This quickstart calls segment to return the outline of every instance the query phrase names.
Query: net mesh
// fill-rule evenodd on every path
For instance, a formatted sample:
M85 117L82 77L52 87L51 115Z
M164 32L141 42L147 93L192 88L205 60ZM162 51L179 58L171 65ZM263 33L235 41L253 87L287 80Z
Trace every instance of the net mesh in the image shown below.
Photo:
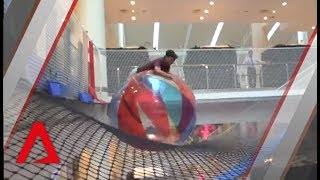
M63 33L56 48L55 49L51 58L43 74L40 82L37 89L40 90L47 90L48 82L58 82L62 84L64 88L63 96L67 98L76 99L79 97L79 93L88 91L88 73L83 73L88 70L88 63L83 59L85 59L83 51L83 35L81 31L77 33L72 31L77 24L79 30L81 28L77 21L76 17L72 16ZM97 55L94 56L97 58Z
M62 23L61 20L65 18L65 14L62 12L66 11L66 7L69 7L72 1L56 1L53 5L52 9L48 10L46 19L47 23L45 23L40 32L39 38L37 39L33 49L29 52L27 58L20 61L26 61L26 64L21 71L17 73L21 75L16 86L12 91L13 92L10 100L5 104L4 111L4 118L5 116L4 125L4 143L13 129L21 111L22 111L24 104L23 102L27 101L29 93L32 89L33 85L37 78L48 53L51 48L52 44L58 33L59 29L57 25ZM40 82L39 89L48 88ZM46 75L51 71L47 70Z
M79 113L73 108L67 108L60 100L37 93L33 97L19 126L17 131L4 155L4 167L6 179L49 179L55 176L68 179L88 179L92 178L97 179L126 179L127 175L132 171L135 177L146 178L183 179L208 178L213 178L217 177L231 179L236 178L242 175L248 167L259 138L246 139L236 138L237 134L231 134L227 132L223 135L233 139L234 144L231 151L207 150L208 146L204 144L189 146L176 147L163 144L156 144L158 151L143 150L135 147L127 143L123 140L129 138L131 142L139 140L126 135L88 116ZM34 121L43 121L48 128L47 130L59 156L62 164L56 165L53 164L47 165L27 163L19 165L15 162L19 152L28 134L32 124ZM41 141L37 140L29 155L27 162L32 162L47 155L43 147ZM75 101L72 107L79 103ZM232 128L239 128L237 125Z

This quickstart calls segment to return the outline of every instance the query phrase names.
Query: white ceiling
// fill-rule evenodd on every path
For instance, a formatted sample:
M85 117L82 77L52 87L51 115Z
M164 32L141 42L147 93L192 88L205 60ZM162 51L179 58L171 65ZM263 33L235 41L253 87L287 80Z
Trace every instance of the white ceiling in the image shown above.
M135 0L136 4L134 6L130 5L130 0L105 0L106 18L107 23L147 23L153 22L170 23L216 23L222 21L226 22L241 23L274 22L284 22L292 24L300 24L301 27L310 27L315 25L316 21L316 14L317 10L316 5L316 0L212 0L216 3L212 6L209 5L209 0ZM137 20L134 22L131 19L132 14L136 16ZM281 5L283 1L287 1L289 3L284 7ZM209 9L209 14L205 14L202 10ZM199 16L203 16L205 17L204 21L200 21ZM269 17L268 21L263 20L264 15ZM276 10L276 14L272 14L272 10ZM196 10L201 10L195 14L193 11ZM135 9L135 14L130 11ZM268 12L260 12L264 10L268 10ZM126 12L122 12L121 10L126 10ZM274 15L274 19L270 17Z
M209 0L135 0L135 6L130 5L130 0L105 0L105 14L106 24L124 23L126 46L152 45L153 33L153 22L160 22L159 44L159 48L179 48L183 47L185 43L188 26L192 23L192 29L187 43L189 47L209 45L218 22L223 21L225 23L216 45L230 45L238 48L243 42L243 38L246 33L250 33L251 29L251 23L266 23L265 30L267 33L276 21L282 24L286 24L285 28L279 28L270 41L270 45L283 44L292 44L296 43L295 35L297 31L308 31L309 37L312 32L311 27L316 25L316 0L285 0L289 3L284 7L281 5L283 0L214 0L215 5L209 6ZM135 22L130 19L133 15L137 18ZM208 15L203 12L206 9L210 10ZM269 17L267 21L263 20L264 15ZM202 22L200 16L206 17ZM135 14L130 11L135 9ZM277 13L271 13L274 9ZM193 10L201 10L196 12ZM252 41L249 37L248 41Z
M209 46L216 28L217 24L214 24L192 24L192 28L190 34L189 39L187 39L187 31L189 24L160 24L159 39L159 49L174 48L184 48L184 44L188 45L185 48L191 48L195 46ZM229 45L233 47L252 47L251 28L250 24L246 24L226 23L223 28L221 32L217 42L217 46L225 45ZM153 26L152 22L147 24L124 24L125 38L125 43L126 47L141 46L152 48L153 38ZM271 38L269 42L269 46L273 46L279 44L297 44L297 32L289 32L278 29ZM273 23L271 24L266 24L264 29L267 33L272 27ZM312 30L308 31L308 37L311 37ZM247 41L245 41L244 37L246 34L249 35Z

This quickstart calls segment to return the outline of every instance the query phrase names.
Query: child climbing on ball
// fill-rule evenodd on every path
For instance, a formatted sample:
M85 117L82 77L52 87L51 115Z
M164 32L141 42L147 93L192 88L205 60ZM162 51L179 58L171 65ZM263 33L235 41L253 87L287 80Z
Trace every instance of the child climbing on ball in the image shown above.
M178 57L176 53L172 50L167 50L165 56L162 57L154 60L148 63L138 67L132 70L127 79L127 82L120 88L119 92L121 92L125 89L127 84L130 80L132 76L141 72L146 71L153 70L155 74L171 80L176 82L181 81L178 76L174 76L173 74L170 74L170 67ZM115 104L119 101L121 97L121 93L119 94L113 95L113 97L111 101L111 104ZM109 116L115 116L117 115L112 113L116 112L115 109L110 108L108 112Z
M156 74L164 77L171 80L174 80L174 76L169 73L170 71L170 67L178 57L174 51L172 50L167 50L165 56L162 57L154 60L148 63L138 67L138 68L133 70L129 77L130 78L133 74L138 73L145 71L154 70L155 75Z

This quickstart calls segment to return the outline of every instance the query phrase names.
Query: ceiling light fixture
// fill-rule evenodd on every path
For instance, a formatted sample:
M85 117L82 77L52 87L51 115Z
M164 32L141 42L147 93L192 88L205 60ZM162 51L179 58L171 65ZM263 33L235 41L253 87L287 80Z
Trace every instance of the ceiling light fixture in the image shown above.
M271 29L267 35L268 42L269 41L270 41L271 38L278 28L279 28L280 24L279 22L276 22Z
M130 12L135 13L135 10L133 10Z
M137 17L133 16L132 15L131 20L135 21L137 19L135 18Z
M132 5L135 5L135 1L130 1L131 6Z
M118 33L119 47L124 48L125 46L125 36L124 29L124 25L123 23L119 23L118 26Z
M287 2L283 2L282 5L282 6L286 6L287 4Z
M315 26L312 26L313 31L315 28Z
M217 26L211 42L210 45L212 47L216 46L217 41L221 31L224 25L224 22L219 22Z
M202 16L200 16L200 20L204 20L204 17Z
M274 11L273 9L272 13L276 13L275 9Z
M213 3L215 2L211 1L208 3L212 6L215 4Z
M209 12L210 11L206 9L205 11L204 9L204 13L208 14Z
M265 15L263 19L266 20L269 18L266 16Z
M160 22L155 22L154 24L153 39L153 49L154 47L157 51L158 50L159 40L159 36Z

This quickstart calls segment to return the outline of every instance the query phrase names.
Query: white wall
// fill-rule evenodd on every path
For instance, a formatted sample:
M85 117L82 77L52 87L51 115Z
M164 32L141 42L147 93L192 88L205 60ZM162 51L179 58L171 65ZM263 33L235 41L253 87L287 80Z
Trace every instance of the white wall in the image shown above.
M104 0L96 0L92 1L84 0L79 0L77 3L75 10L75 15L76 13L77 17L84 28L88 33L89 37L93 40L94 44L100 48L104 48L106 47L105 26L105 17Z

